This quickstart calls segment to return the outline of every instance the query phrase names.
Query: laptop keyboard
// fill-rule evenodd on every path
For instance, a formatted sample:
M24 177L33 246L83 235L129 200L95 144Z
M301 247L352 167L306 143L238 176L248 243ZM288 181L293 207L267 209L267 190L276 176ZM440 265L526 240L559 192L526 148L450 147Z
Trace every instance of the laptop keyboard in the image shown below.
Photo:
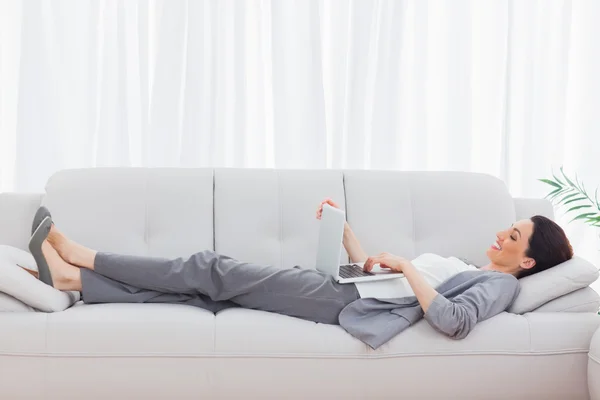
M355 264L350 264L348 265L341 265L339 269L339 274L340 278L351 278L362 277L373 276L374 274L370 272L365 272L362 268Z

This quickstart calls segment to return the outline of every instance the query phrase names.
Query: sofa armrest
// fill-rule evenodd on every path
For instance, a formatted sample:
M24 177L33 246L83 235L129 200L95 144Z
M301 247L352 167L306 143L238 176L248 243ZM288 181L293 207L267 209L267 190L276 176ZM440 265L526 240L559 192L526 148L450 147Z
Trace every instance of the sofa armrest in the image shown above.
M597 313L600 308L600 297L596 291L589 287L585 287L559 297L535 309L534 312L592 312Z
M0 244L8 245L22 249L27 251L31 230L31 224L36 211L41 204L42 194L4 193L0 193Z
M591 340L590 350L588 356L588 383L590 398L592 400L600 400L600 327L595 333Z
M514 198L514 202L516 215L516 220L526 219L531 217L535 215L541 215L554 220L554 210L553 206L551 202L545 199L525 198Z

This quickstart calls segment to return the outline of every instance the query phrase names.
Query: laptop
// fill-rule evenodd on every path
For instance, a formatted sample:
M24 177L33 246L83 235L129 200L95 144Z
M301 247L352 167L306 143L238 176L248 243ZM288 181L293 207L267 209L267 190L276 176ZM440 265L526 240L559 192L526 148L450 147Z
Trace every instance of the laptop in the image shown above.
M323 209L319 232L319 239L317 252L316 269L332 276L340 284L382 280L402 278L403 274L380 268L378 264L375 264L373 270L369 272L362 271L364 263L339 264L343 247L343 236L345 220L345 212L325 204Z

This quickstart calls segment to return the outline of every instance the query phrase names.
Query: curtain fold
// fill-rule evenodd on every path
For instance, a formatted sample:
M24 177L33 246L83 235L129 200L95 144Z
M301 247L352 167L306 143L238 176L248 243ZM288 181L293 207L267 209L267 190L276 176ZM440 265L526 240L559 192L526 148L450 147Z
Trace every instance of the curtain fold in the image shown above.
M513 196L540 197L546 188L536 180L562 165L593 186L600 184L600 81L599 2L592 0L481 1L469 0L286 0L201 0L53 0L0 0L0 191L40 191L49 176L59 169L102 166L143 166L394 169L399 170L459 170L489 173L505 180ZM593 232L580 225L569 226L576 242L589 249L596 246Z

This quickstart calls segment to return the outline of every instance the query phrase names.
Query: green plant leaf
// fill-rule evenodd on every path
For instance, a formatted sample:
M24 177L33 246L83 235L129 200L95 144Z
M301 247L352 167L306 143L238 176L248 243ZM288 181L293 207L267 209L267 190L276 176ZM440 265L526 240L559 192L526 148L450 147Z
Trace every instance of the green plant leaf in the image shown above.
M559 184L564 185L564 184L556 175L553 170L552 168L552 174L554 178Z
M560 189L561 194L575 190L574 188L567 186Z
M563 189L557 189L546 195L546 198L550 200L551 201L558 195L559 195L562 190Z
M595 215L595 213L584 213L572 219L569 223L573 222L577 220L583 219L592 215Z
M572 193L570 194L569 194L562 199L561 202L564 202L569 199L573 197L580 196L582 195L579 193ZM585 197L581 197L581 199L586 199ZM566 204L568 203L563 203Z
M556 189L546 195L545 198L547 199L551 196L559 192L562 189Z
M576 187L576 186L567 176L564 172L563 167L562 165L560 168L560 170L563 176L568 183L569 184L574 187Z
M585 186L584 182L579 180L579 176L575 173L573 181L565 172L562 164L559 169L560 173L556 174L552 169L552 176L555 180L549 179L537 179L553 188L545 197L551 201L556 207L569 206L568 210L564 211L565 214L571 213L578 210L583 213L576 216L570 222L578 220L584 220L584 222L592 226L600 226L600 202L599 195L600 187L595 188L594 199L589 195ZM590 207L597 212L586 212Z
M580 182L578 179L578 177L576 174L576 180L577 186L580 192L584 194L585 196L589 198L589 197L585 188L583 181ZM591 199L590 200L591 202Z
M555 182L548 179L540 179L538 180L549 185L553 186L557 188L562 188L562 186Z
M575 174L575 182L577 187L579 191L583 191L581 186L579 185L581 185L578 179L578 176L579 175Z
M593 206L589 205L579 205L581 206L577 206L570 208L571 209L567 210L567 213L572 212L572 211L584 208L590 208Z
M563 196L576 189L570 187L566 187L568 188L565 188L555 195L554 195L552 200L556 200L557 203L560 203L559 197Z
M578 198L572 199L563 203L563 205L566 205L577 201L586 200L586 198L584 197L580 197ZM578 193L574 194L577 195L581 195ZM566 198L562 200L564 201Z

